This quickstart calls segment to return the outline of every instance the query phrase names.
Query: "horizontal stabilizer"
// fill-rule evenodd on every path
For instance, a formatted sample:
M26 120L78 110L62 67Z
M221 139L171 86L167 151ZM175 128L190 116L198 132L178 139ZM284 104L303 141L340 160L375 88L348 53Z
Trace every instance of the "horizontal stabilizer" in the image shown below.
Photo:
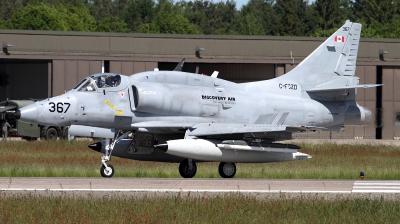
M364 85L343 86L338 87L340 86L324 87L319 87L306 90L308 92L319 92L326 91L343 90L347 89L364 88L368 88L382 86L382 84L366 84Z

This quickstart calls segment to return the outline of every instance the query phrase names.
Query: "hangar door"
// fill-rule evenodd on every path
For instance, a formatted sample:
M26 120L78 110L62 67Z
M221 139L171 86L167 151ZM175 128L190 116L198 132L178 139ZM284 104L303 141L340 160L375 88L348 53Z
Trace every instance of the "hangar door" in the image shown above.
M27 98L38 99L44 99L48 97L48 60L0 60L0 101L3 101L7 99L14 100L29 99Z
M378 70L381 70L380 74L381 76L381 83L384 85L380 88L381 92L378 97L382 99L376 99L382 102L377 106L380 110L380 123L379 125L381 133L379 137L383 139L400 140L400 67L396 66L378 66Z
M215 71L219 72L218 78L235 82L239 83L264 80L270 79L275 77L275 64L246 64L214 63L191 63L185 62L182 70L185 72L189 72L196 73L196 67L198 67L198 73L200 74L211 75ZM166 62L159 62L159 70L173 70L177 66L178 62L174 63Z

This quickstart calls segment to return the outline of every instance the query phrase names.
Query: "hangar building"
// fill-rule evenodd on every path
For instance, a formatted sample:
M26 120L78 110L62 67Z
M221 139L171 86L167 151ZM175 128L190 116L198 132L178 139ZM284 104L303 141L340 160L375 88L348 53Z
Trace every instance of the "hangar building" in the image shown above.
M3 51L0 55L0 101L32 98L39 99L55 96L71 89L81 80L88 75L101 72L110 72L128 75L157 68L161 70L172 70L182 58L187 58L183 70L189 72L197 72L211 75L213 71L219 71L219 78L237 82L247 82L274 78L291 70L323 42L327 38L295 37L241 36L187 35L175 35L75 32L0 30L0 40L3 45ZM370 125L365 127L346 127L346 132L325 132L310 134L295 135L296 138L329 138L400 139L400 39L370 39L362 38L359 49L356 74L360 79L360 84L385 84L382 88L358 89L357 97L359 104L370 108L373 113L373 119Z

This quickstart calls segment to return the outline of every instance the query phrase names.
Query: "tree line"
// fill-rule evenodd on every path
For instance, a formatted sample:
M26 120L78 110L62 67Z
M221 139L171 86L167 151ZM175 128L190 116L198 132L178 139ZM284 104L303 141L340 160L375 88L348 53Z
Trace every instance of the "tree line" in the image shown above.
M400 38L400 0L316 0L310 4L307 0L250 0L238 10L234 0L219 1L197 0L189 1L157 0L0 0L0 29L46 30L63 31L81 31L96 32L149 33L184 34L249 35L296 36L312 36L321 37L330 35L348 19L363 24L362 37L387 38Z

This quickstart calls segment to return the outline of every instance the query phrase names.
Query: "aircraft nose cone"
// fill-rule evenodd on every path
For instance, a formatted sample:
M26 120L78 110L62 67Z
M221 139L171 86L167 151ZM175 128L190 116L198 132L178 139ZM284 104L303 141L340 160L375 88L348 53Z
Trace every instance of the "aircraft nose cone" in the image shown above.
M154 145L154 147L164 152L167 152L168 148L168 143L165 142L157 145Z
M22 108L16 112L15 111L14 116L16 116L16 119L19 119L26 122L30 122L35 123L37 119L37 108L36 103L32 104L31 104Z
M98 142L88 145L88 147L98 152L101 152L102 148L102 144L101 142Z

